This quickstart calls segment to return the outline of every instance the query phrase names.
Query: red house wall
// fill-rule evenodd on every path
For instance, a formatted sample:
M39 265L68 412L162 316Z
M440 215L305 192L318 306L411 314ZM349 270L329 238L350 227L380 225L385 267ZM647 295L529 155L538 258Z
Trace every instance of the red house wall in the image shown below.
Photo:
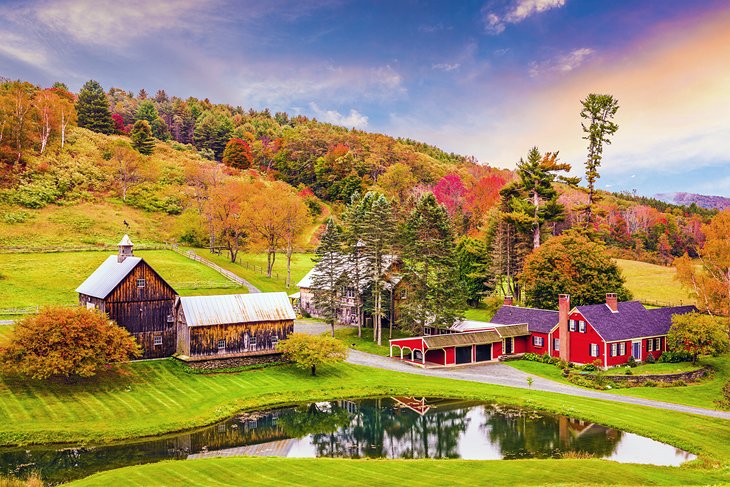
M548 334L535 332L531 332L530 336L526 338L526 351L529 352L541 355L547 352L549 348L548 343ZM543 346L541 347L535 346L533 343L533 336L543 337Z
M658 359L666 348L666 337L662 335L661 339L661 343L660 348L661 349L657 350L656 349L651 352L647 352L647 344L649 340L653 341L658 337L654 337L647 339L642 339L642 348L643 358L644 362L647 359L648 355L652 355L656 359Z
M445 348L446 358L446 365L454 365L455 363L455 349L454 347L450 347L446 349Z
M426 362L430 362L440 364L444 364L445 353L443 349L438 349L434 350L426 350Z
M608 367L622 365L626 363L631 355L631 341L629 340L624 342L625 344L625 354L612 357L610 356L611 352L611 348L612 344L610 343L607 344L608 358L608 364L607 362ZM621 343L620 341L616 343Z
M493 359L497 359L498 357L502 355L502 344L501 342L497 342L492 344L492 355Z
M520 336L514 338L514 353L524 353L528 351L529 347L528 343L530 342L531 338L530 336Z
M559 339L560 335L559 330L560 329L556 327L549 337L550 343L549 347L550 347L551 352L551 356L560 358L559 357L559 351L555 350L553 344L554 339Z

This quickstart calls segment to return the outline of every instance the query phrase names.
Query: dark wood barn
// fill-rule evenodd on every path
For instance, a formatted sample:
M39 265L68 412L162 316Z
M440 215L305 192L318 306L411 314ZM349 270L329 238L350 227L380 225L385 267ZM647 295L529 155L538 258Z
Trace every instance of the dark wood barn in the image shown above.
M176 331L173 318L173 308L176 296L175 290L149 265L142 258L133 256L133 244L126 234L119 244L119 253L108 257L76 290L79 294L79 305L91 308L96 308L104 312L119 325L127 329L135 338L143 349L143 358L155 358L171 356L176 352Z
M262 358L273 355L278 355L276 344L293 332L295 313L285 292L230 295L179 297L175 304L175 318L177 329L177 346L179 358L188 361L198 361L225 358Z

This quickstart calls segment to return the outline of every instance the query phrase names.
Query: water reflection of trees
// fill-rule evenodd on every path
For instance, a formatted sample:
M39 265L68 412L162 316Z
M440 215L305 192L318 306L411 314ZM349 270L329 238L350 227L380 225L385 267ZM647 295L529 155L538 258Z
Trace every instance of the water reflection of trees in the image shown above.
M491 442L498 446L505 459L559 457L568 452L588 453L598 458L607 457L614 453L621 439L621 432L601 426L560 416L556 416L497 405L484 406L485 421L482 427Z

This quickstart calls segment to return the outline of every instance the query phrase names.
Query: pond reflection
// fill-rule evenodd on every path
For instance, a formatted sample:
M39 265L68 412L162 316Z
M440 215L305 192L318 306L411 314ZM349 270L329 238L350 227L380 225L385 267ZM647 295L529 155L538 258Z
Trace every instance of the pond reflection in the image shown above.
M201 430L139 442L93 447L53 448L44 447L0 451L0 472L16 474L37 470L46 481L58 483L86 476L98 471L161 460L241 455L297 457L382 458L452 458L477 459L555 458L568 457L603 458L624 462L676 465L695 457L691 454L651 439L562 416L474 401L399 397L315 403L280 409L247 413Z

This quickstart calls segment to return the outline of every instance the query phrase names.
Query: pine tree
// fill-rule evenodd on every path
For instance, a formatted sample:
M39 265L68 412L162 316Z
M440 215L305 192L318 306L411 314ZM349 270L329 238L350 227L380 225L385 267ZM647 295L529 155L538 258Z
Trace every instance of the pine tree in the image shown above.
M325 231L320 239L320 243L315 252L315 266L312 276L312 286L316 291L314 295L314 305L318 312L332 328L332 336L334 336L334 327L336 320L346 276L344 271L345 265L345 256L343 252L343 240L342 231L332 218L328 218Z
M155 144L149 123L145 120L138 120L133 127L130 134L133 148L142 154L149 155L153 153Z
M403 251L402 255L409 285L409 299L401 305L403 321L401 325L417 333L422 333L424 326L448 327L463 317L465 306L463 291L459 281L452 227L445 208L438 203L433 194L429 193L421 198L405 223L402 235Z
M100 84L93 80L89 80L80 90L76 104L78 126L97 132L105 134L113 134L115 130L107 98Z

